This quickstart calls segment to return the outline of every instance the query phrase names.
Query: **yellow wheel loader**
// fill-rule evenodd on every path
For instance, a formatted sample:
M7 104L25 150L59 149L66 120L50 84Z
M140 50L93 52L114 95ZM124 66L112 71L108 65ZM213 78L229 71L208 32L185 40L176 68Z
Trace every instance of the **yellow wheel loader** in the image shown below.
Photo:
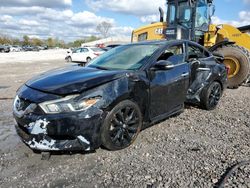
M250 30L250 26L245 26L240 28L236 28L230 25L225 24L217 25L211 24L211 18L214 14L215 10L215 6L213 4L213 0L167 0L168 7L166 23L164 20L164 13L161 7L160 10L160 22L149 24L151 25L144 26L133 31L131 38L132 42L136 42L146 40L152 40L165 39L169 40L178 39L186 39L194 41L204 46L215 54L220 54L224 56L224 63L228 68L228 84L229 88L236 88L242 84L250 81L250 36L247 32Z

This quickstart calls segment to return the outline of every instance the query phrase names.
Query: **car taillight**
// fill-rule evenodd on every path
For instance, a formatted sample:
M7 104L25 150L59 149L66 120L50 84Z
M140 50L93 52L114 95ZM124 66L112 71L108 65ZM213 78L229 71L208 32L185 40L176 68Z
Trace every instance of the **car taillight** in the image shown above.
M94 54L94 55L99 56L101 54L95 53Z

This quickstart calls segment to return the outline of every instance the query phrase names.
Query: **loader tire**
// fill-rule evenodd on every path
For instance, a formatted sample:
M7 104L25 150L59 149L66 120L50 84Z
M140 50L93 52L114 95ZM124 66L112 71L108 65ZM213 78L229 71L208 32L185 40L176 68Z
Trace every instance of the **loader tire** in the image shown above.
M249 63L250 64L250 55L250 51L247 49L243 47L239 47L247 54L249 61ZM249 84L250 82L250 71L249 71L249 75L248 76L244 83L247 84ZM250 67L250 65L249 64L249 67L250 70Z
M215 51L223 55L225 59L224 62L225 65L229 67L230 67L228 78L228 88L237 88L245 82L248 78L250 74L250 57L247 49L244 48L237 45L226 45L218 49Z

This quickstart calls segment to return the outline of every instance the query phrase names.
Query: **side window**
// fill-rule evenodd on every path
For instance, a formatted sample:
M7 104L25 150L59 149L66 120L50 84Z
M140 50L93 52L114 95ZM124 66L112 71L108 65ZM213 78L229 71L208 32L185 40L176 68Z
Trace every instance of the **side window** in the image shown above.
M176 65L179 64L183 63L184 61L184 49L182 44L178 45L172 46L166 49L161 55L158 59L158 61L161 60L166 60L171 62Z
M148 35L147 31L146 33L139 34L138 37L138 41L143 41L147 40L148 36Z
M80 53L81 51L80 47L79 49L77 49L73 52L76 53Z
M81 52L84 52L85 53L89 51L87 48L82 48Z
M205 58L210 56L208 52L202 48L201 48L197 46L191 45L189 43L188 48L188 55L190 56L194 56L198 58Z

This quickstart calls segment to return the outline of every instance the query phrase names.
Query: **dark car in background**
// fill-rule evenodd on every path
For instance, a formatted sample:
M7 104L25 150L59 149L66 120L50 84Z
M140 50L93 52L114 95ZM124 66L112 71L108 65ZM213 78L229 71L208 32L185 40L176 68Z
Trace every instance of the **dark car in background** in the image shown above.
M108 46L101 48L105 51L108 51L112 49L113 48L120 46L122 45L118 44L109 44L111 45L106 45Z
M82 150L87 151L96 149L102 145L110 150L123 149L133 143L140 131L146 127L184 110L184 103L187 102L200 105L204 109L211 110L216 107L226 86L227 74L225 66L203 47L190 41L180 40L176 41L159 41L130 44L117 47L105 53L91 62L87 67L83 67L75 65L50 71L34 78L25 83L17 92L13 107L14 116L17 123L16 128L19 135L26 144L34 150L49 151L64 150L62 151Z
M26 46L22 46L23 51L39 51L39 48L37 46L25 45Z
M7 45L0 45L0 52L2 52L6 53L10 52L10 47Z

